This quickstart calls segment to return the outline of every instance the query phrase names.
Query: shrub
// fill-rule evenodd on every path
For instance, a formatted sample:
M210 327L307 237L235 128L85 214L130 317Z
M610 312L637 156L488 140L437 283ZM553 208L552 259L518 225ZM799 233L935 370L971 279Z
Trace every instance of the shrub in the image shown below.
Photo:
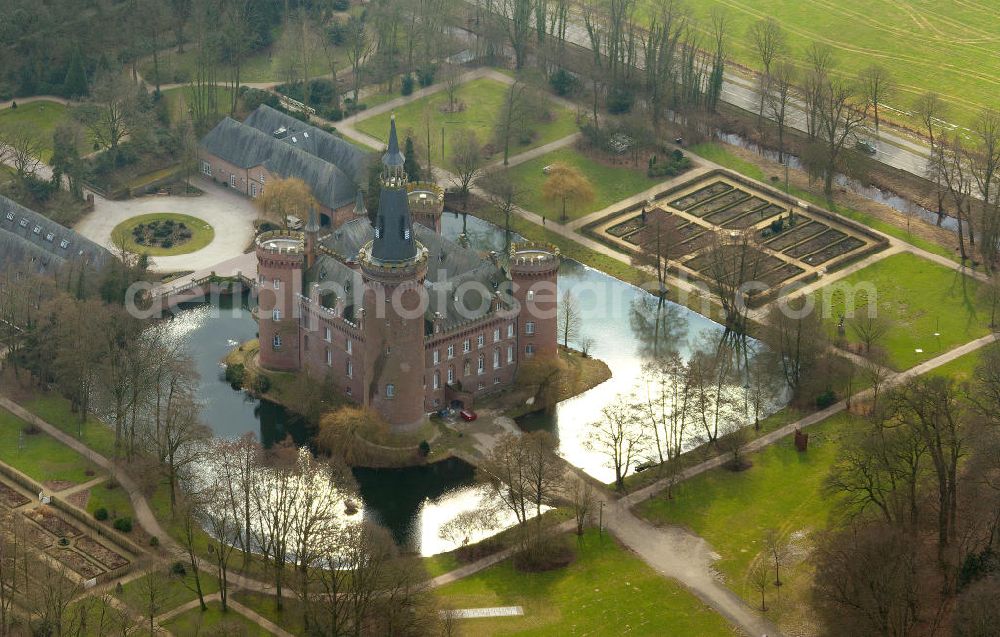
M427 87L434 83L436 69L433 65L429 65L422 68L417 71L418 79L420 86Z
M159 540L157 536L151 536L149 542L149 546L154 547L158 547L159 545Z
M270 390L271 386L270 378L265 375L261 374L257 376L256 381L254 385L254 389L257 393L262 394L266 394Z
M634 102L634 95L631 90L624 88L615 88L610 90L607 99L607 109L610 114L624 114L630 111Z
M406 96L411 95L414 89L414 79L412 75L406 74L408 75L403 76L401 83L401 95Z
M430 445L427 440L422 440L419 444L418 448L419 452L422 457L427 457L430 452Z
M112 526L117 530L123 533L129 533L132 531L133 525L131 517L122 517L115 520Z
M242 388L245 380L245 365L238 363L226 366L225 377L226 381L235 389L239 389Z
M93 513L94 518L99 521L103 521L108 520L109 514L106 508L101 507L101 508L96 509Z
M553 90L557 95L565 97L575 94L579 88L579 81L576 76L564 69L560 68L550 76L549 81Z
M183 562L176 561L171 564L170 570L170 574L179 577L184 577L186 574L186 568Z
M818 409L824 409L829 407L834 404L837 400L836 394L830 389L827 390L818 395L816 399L816 405Z

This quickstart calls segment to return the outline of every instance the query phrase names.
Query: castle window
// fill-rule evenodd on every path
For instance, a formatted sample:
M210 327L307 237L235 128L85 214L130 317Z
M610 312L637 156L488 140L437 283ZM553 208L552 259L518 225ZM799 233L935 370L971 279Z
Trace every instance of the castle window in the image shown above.
M526 345L525 352L528 357L532 356L533 355L535 350L534 345L530 343Z
M514 336L515 328L513 323L509 323L507 327L507 336L508 338L512 338Z
M250 187L251 193L251 197L256 198L258 195L258 188L256 183L252 182L251 181Z
M440 361L440 354L439 350L434 350L432 354L433 364L437 365Z
M330 342L331 342L332 338L332 335L331 330L328 326L324 328L325 332L325 341Z
M498 385L502 382L501 381L500 377L495 377L494 380L494 385Z
M259 178L259 180L262 184L265 183L265 174L262 172L261 171Z
M281 320L281 313L280 309L274 309L272 312L272 316L273 320L277 321Z
M534 297L534 291L532 290L528 290L526 296L526 300L530 302L531 301L533 301Z
M345 390L346 395L351 396L352 394L352 388L349 386L347 386Z
M395 389L394 384L387 384L385 388L385 392L386 398L390 399L394 398L395 394Z
M352 341L349 337L346 341L346 350L348 355L351 355L353 350L352 343Z
M273 280L273 288L278 291L281 287L281 280L277 278Z
M326 356L326 365L332 367L333 360L333 356L332 352L328 347L325 352Z
M468 354L471 350L471 346L470 339L465 339L463 343L463 352Z
M514 357L513 355L514 349L512 345L508 345L507 350L507 363L509 364L513 362Z
M484 335L480 334L477 338L477 348L482 348L484 345Z
M449 367L447 371L447 382L450 384L454 383L454 368L450 367Z
M533 335L535 332L535 323L531 321L527 321L525 325L525 333L528 335Z
M202 161L202 172L207 176L212 176L212 168L210 163L206 161Z
M385 349L385 353L388 355L389 354L391 354L391 346L389 345L387 345Z
M494 329L493 337L493 341L497 343L500 339L500 330L501 329L498 328Z
M230 174L229 182L231 187L235 188L236 186L236 175L234 174Z
M485 388L485 384L483 382L479 382L477 388L478 390L482 390Z
M469 376L471 372L471 368L470 363L469 361L465 361L464 366L463 375L465 376Z
M352 360L348 359L346 362L346 374L348 378L353 378L353 367Z
M275 334L272 339L272 348L276 350L280 349L282 344L282 340L280 335Z
M453 344L448 346L447 351L447 358L449 359L453 359L454 357L454 346Z
M478 361L477 372L480 375L484 373L485 365L485 358L481 353L478 357Z
M436 370L433 375L433 389L435 389L436 390L440 388L440 373Z
M306 333L303 336L303 350L308 350L309 348L309 337Z
M493 353L493 365L494 369L499 368L501 364L500 359L500 351L496 348Z

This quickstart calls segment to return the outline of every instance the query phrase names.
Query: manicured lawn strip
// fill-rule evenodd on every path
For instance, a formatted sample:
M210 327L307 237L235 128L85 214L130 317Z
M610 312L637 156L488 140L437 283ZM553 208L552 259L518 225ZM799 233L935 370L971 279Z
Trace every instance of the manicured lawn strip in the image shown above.
M989 311L978 295L979 283L970 277L909 253L899 253L877 262L818 291L817 300L831 331L845 309L845 290L855 290L854 311L857 316L867 311L869 301L865 286L872 286L876 293L878 316L888 321L891 327L880 344L888 353L890 365L897 370L906 369L988 333ZM848 320L847 339L852 342L858 342ZM832 291L829 311L824 306L822 299Z
M151 572L123 585L121 593L114 594L139 615L147 615L150 607L148 583L151 577L154 582L153 587L157 609L154 611L158 615L197 598L197 594L194 589L194 577L188 572L183 577L169 574L166 566L162 565ZM208 595L218 591L218 580L213 576L203 570L199 572L203 594ZM195 634L193 633L176 633L180 634ZM189 566L185 561L185 566Z
M211 225L195 217L183 214L166 212L156 212L133 217L117 225L112 231L112 236L116 236L120 233L125 238L126 248L138 254L144 253L153 256L175 255L192 253L203 248L211 243L215 236L215 232ZM140 224L148 224L155 221L163 221L171 220L178 224L183 223L192 233L192 238L181 244L176 244L169 248L139 244L134 241L132 230Z
M568 567L544 573L523 573L515 570L510 560L443 587L437 591L442 606L448 608L472 608L521 605L525 616L465 620L459 622L462 629L476 635L509 635L558 636L574 634L610 635L669 635L673 637L734 635L734 629L722 618L675 582L662 577L637 558L622 549L610 535L600 536L596 530L589 530L577 544L577 560Z
M72 412L69 401L53 392L39 393L35 397L18 401L22 407L66 433L81 441L87 446L108 458L114 458L114 430L92 416L88 416L87 421L81 424L78 414Z
M655 524L672 524L686 527L706 539L721 558L714 564L725 576L731 588L751 603L759 604L759 594L744 583L747 570L763 549L763 536L768 529L776 529L783 534L794 538L793 546L799 550L809 547L808 534L825 528L837 500L824 492L824 482L837 456L842 436L865 425L863 419L842 413L806 430L809 435L809 449L804 453L796 452L792 435L747 457L754 465L741 473L719 468L699 475L678 485L672 500L661 495L637 506L637 513ZM807 586L809 569L806 564L784 571L790 582L782 590L783 597L789 590L800 594ZM773 589L767 593L770 600L774 593Z
M960 262L954 250L948 248L909 233L905 229L886 222L872 215L834 202L830 202L823 196L790 186L789 194L893 237L899 239L928 252ZM768 182L766 175L759 166L733 155L721 143L709 142L691 146L690 152L758 181ZM780 184L776 184L776 188L783 189Z
M434 165L442 165L441 131L444 127L444 164L451 165L450 149L453 138L461 128L474 130L480 143L484 145L493 141L495 127L508 89L507 85L489 78L480 78L461 85L455 98L466 105L465 110L455 113L443 113L440 108L447 105L448 99L446 92L441 91L409 103L395 111L397 128L401 136L411 135L416 143L426 146L426 133L423 121L425 107L429 108L432 115L430 131L431 158ZM533 124L536 135L530 144L522 145L512 140L511 155L560 139L577 131L573 113L553 103L551 107L552 121ZM357 122L355 128L382 141L387 142L391 113L386 112ZM498 148L493 160L502 159L502 148ZM426 157L421 154L418 158L423 165L426 161Z
M976 369L982 361L982 356L983 350L979 349L965 354L931 371L929 374L944 377L951 378L960 383L966 382L972 380Z
M58 123L66 114L66 107L56 102L46 101L37 101L18 105L16 109L9 108L0 110L0 136L6 133L24 132L31 135L39 146L42 161L49 162L53 151L53 133Z
M231 609L223 613L220 602L210 602L206 611L195 608L187 611L166 622L164 626L176 635L221 634L230 634L248 637L271 637L273 633L254 623L250 619Z
M98 467L45 433L21 434L27 423L8 411L0 409L0 460L40 482L55 480L64 480L79 484L90 480L94 476L87 476L85 471L90 470L96 475L99 471Z
M615 203L652 187L662 180L647 177L643 166L636 168L630 163L624 165L610 166L591 159L574 148L561 148L511 168L512 177L524 193L519 204L522 208L541 214L551 221L561 219L562 202L546 200L542 194L542 188L547 178L543 171L544 167L556 163L562 163L575 168L590 181L594 191L594 197L590 203L577 207L567 205L567 217L571 220L610 206Z
M274 596L267 594L240 589L231 593L231 598L291 633L295 635L305 634L301 607L298 599L283 599L283 611L276 610Z
M134 512L127 492L120 485L110 489L106 488L110 482L106 481L95 486L90 489L90 495L87 502L86 510L91 514L98 509L103 508L109 512L109 520L124 517L131 517L135 521Z
M422 558L422 562L429 578L433 578L456 569L462 565L453 551Z

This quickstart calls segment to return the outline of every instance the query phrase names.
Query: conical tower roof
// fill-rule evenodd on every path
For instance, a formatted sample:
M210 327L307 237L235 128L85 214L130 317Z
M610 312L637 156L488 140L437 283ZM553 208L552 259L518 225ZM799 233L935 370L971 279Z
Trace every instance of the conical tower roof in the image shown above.
M390 132L388 146L387 150L382 159L383 165L387 167L400 167L404 165L405 159L400 150L397 135L395 117L393 114L390 124Z

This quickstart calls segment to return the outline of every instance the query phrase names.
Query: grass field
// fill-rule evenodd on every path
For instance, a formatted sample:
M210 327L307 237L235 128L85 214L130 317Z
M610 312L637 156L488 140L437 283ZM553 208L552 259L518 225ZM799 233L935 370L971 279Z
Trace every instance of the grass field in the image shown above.
M37 101L19 105L17 109L8 108L0 111L0 135L17 131L22 131L28 133L36 140L40 148L40 158L47 163L51 158L53 147L53 133L58 123L66 114L66 107L59 103L48 101Z
M213 227L205 222L192 216L177 213L159 212L133 217L117 225L112 231L113 238L121 234L125 237L127 249L137 254L143 253L153 256L178 255L191 253L201 249L211 243L215 234ZM192 233L191 238L170 248L137 244L134 240L132 230L140 224L148 224L155 221L166 221L171 220L178 224L184 224Z
M809 429L809 450L804 453L796 452L791 436L747 457L754 463L751 469L737 473L718 468L680 484L672 500L659 496L639 506L638 513L655 524L669 523L686 527L705 538L721 558L714 564L725 576L731 588L751 603L760 605L759 593L746 585L746 574L751 564L762 551L764 534L771 528L791 538L794 551L799 554L808 549L810 533L826 527L835 500L823 493L823 484L836 458L841 435L849 429L861 426L861 420L846 414L841 414ZM775 610L795 612L796 600L807 596L810 573L807 563L800 563L784 572L787 583L780 592L786 603ZM766 593L770 604L775 596L773 587Z
M524 193L519 204L525 209L542 214L549 220L559 220L562 213L562 202L546 200L542 194L542 188L547 178L543 171L543 167L556 163L562 163L578 170L592 185L594 197L589 203L576 207L568 204L566 212L570 221L609 206L616 202L652 187L664 179L652 179L646 176L643 165L636 169L631 163L624 165L608 165L589 158L575 148L561 148L513 167L511 171L512 176Z
M243 637L269 637L273 634L232 609L224 613L219 602L210 602L206 611L195 608L180 614L164 624L165 628L169 629L175 635L225 634L230 635L239 635Z
M710 38L711 12L722 8L728 15L728 47L735 62L754 68L759 66L746 34L751 24L771 15L785 28L788 45L796 62L803 62L805 49L814 42L832 46L841 71L852 75L870 64L880 64L890 71L899 85L898 93L886 100L886 104L905 111L916 96L930 90L940 93L950 103L953 113L944 119L968 125L979 108L995 104L1000 82L1000 57L995 55L1000 37L1000 23L996 19L996 3L990 0L792 0L706 0L689 4L703 36ZM648 15L657 5L655 0L641 0L642 11Z
M426 146L426 134L423 120L425 107L432 113L430 132L431 159L434 164L440 165L443 157L450 163L452 137L461 129L466 128L474 131L480 143L485 145L493 140L495 127L509 86L492 79L482 78L461 85L455 99L467 105L464 110L454 113L443 113L440 109L448 103L447 92L441 91L406 104L395 112L398 131L403 136L410 134L418 145ZM535 135L530 144L521 145L512 140L511 156L575 133L577 129L573 113L554 104L551 108L552 120L533 124ZM359 130L384 142L388 140L390 113L386 112L360 121L354 126ZM494 155L493 160L502 160L502 148ZM444 151L442 155L442 130L444 130ZM418 156L421 162L426 163L426 156Z
M863 316L872 301L869 297L869 290L875 291L878 316L887 320L890 327L880 344L888 354L890 364L894 369L903 370L988 333L989 310L978 296L979 285L976 280L945 267L908 253L900 253L881 260L818 291L818 309L824 311L825 320L832 330L851 298L845 291L853 290L855 316ZM847 339L852 342L858 342L848 320ZM829 296L829 306L821 300Z
M114 456L114 430L92 416L84 423L80 423L78 415L72 412L69 401L55 393L47 393L19 400L20 405L42 419L68 434L80 440L90 448L109 458Z
M577 545L577 560L567 568L543 573L522 573L515 570L509 560L476 574L443 587L436 592L444 608L472 608L519 605L524 608L524 617L470 619L460 622L460 634L481 636L494 635L657 635L710 637L736 634L726 621L673 581L661 577L638 559L620 548L612 537L590 530Z
M154 599L157 608L154 612L158 615L197 598L194 588L194 579L189 572L182 576L166 573L166 566L162 564L161 568L125 584L116 596L138 615L148 614L150 601L149 581L153 581ZM218 582L215 577L202 570L199 575L203 592L206 596L218 591ZM195 634L193 633L175 633L179 634Z
M184 118L189 110L192 99L193 91L192 87L178 87L164 91L162 95L171 121L178 122ZM232 97L232 88L225 86L218 86L214 88L220 120L223 114L228 114Z
M21 434L27 423L5 410L0 409L0 460L12 466L40 482L59 480L81 484L93 478L86 475L87 469L98 473L98 467L45 433Z

